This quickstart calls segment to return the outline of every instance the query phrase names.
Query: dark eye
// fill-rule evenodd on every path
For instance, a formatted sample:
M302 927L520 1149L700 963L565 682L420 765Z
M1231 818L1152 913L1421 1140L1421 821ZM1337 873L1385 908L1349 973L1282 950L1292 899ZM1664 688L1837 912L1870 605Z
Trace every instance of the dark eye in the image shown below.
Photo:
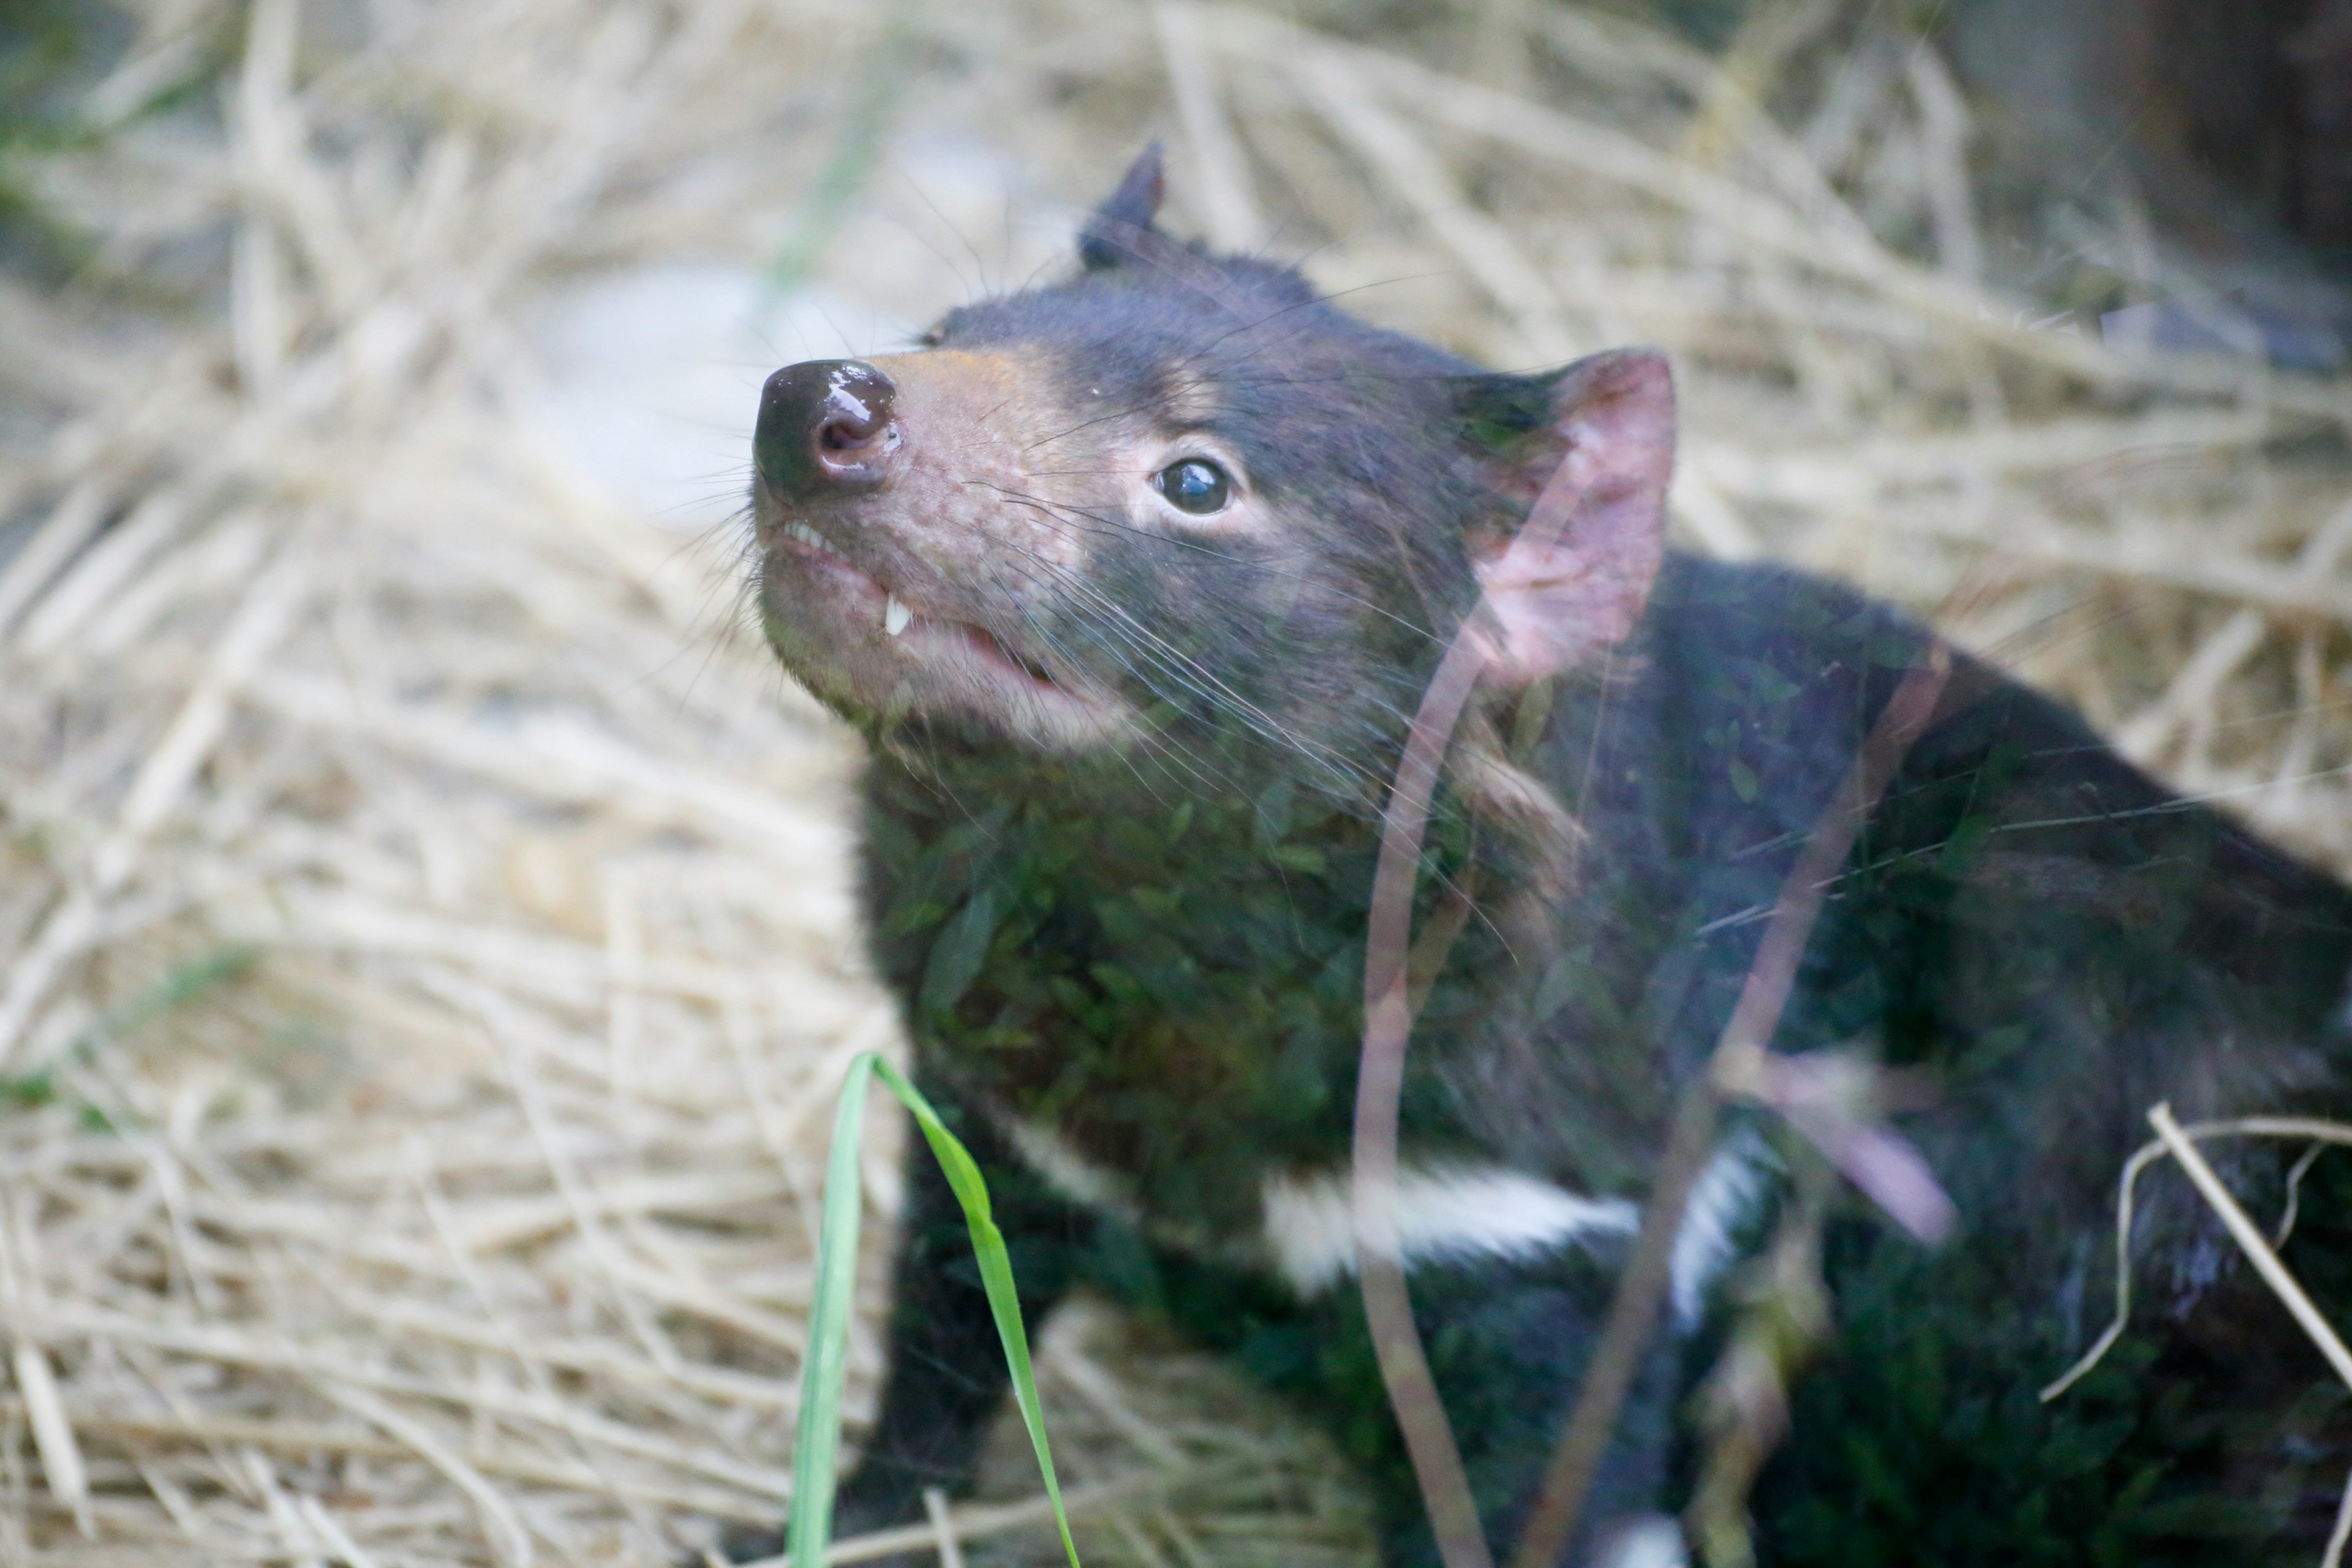
M1224 471L1213 462L1199 458L1187 458L1175 463L1153 476L1152 482L1177 510L1192 515L1206 515L1221 510L1230 502L1231 482Z

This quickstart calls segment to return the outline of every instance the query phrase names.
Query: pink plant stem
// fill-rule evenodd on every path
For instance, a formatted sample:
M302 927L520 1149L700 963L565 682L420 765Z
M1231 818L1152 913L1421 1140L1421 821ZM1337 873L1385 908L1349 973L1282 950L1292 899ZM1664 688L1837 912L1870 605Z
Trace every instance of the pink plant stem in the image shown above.
M1779 1023L1829 886L1852 847L1863 822L1935 711L1949 672L1949 653L1942 643L1931 643L1925 662L1910 670L1879 717L1785 881L1731 1017L1706 1071L1684 1094L1631 1258L1618 1286L1599 1345L1513 1555L1509 1568L1554 1568L1571 1538L1602 1454L1636 1375L1671 1281L1673 1247L1689 1195L1712 1151L1719 1110L1735 1077L1761 1078L1755 1069Z
M1412 721L1387 805L1368 920L1363 1037L1353 1132L1352 1193L1359 1279L1372 1344L1445 1568L1492 1568L1492 1558L1454 1436L1434 1384L1412 1314L1396 1217L1400 1100L1412 1016L1407 984L1412 896L1431 804L1450 738L1488 659L1483 629L1489 620L1483 596L1449 646ZM1540 492L1521 532L1526 544L1547 552L1559 538L1588 483L1588 465L1572 449Z
M1496 623L1483 595L1448 647L1413 718L1390 794L1368 916L1364 1028L1353 1133L1352 1194L1359 1279L1376 1357L1446 1568L1492 1568L1493 1560L1462 1459L1413 1320L1396 1217L1400 1100L1413 1013L1407 990L1412 898L1432 802L1451 736L1488 661L1487 634ZM1877 799L1935 710L1949 672L1948 650L1931 643L1926 662L1911 670L1887 703L1784 884L1740 996L1706 1074L1685 1093L1602 1336L1511 1561L1511 1568L1553 1568L1571 1538L1593 1475L1637 1372L1671 1279L1672 1240L1713 1143L1718 1112L1732 1081L1762 1082L1762 1056L1777 1026L1828 888ZM1540 558L1553 550L1590 482L1589 460L1573 446L1538 497L1517 543Z

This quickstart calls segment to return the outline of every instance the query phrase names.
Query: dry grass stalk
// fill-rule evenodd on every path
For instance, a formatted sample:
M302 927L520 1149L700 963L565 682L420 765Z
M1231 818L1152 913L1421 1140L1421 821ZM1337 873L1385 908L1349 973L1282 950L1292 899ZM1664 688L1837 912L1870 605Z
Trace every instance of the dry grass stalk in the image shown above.
M2130 1241L2137 1180L2145 1168L2164 1157L2177 1160L2201 1199L2215 1212L2265 1284L2272 1289L2347 1388L2352 1388L2352 1352L2275 1253L2292 1229L2297 1211L2301 1179L2318 1154L2330 1145L2352 1147L2352 1126L2302 1118L2252 1117L2180 1125L2164 1103L2147 1113L2158 1138L2135 1152L2125 1167L2118 1192L2116 1307L2115 1318L2077 1363L2040 1393L2045 1403L2059 1396L2102 1361L2127 1326L2130 1305ZM2287 1204L2273 1237L2264 1237L2196 1145L2202 1139L2225 1136L2285 1137L2309 1141L2311 1146L2289 1171ZM2352 1542L2352 1479L2347 1479L2320 1568L2338 1568L2347 1543Z

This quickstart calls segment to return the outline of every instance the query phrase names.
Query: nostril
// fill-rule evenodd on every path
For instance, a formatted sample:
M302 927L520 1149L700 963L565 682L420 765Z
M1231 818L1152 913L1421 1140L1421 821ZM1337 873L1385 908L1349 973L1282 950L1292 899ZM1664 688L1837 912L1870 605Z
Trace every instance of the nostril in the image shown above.
M885 475L887 457L900 440L894 418L897 386L880 369L862 361L808 361L776 371L764 385L754 446L759 471L771 489L780 494L813 494L827 488L878 482Z
M838 367L829 375L819 437L820 445L835 450L866 445L884 435L889 426L896 389L887 376L873 367L851 362Z
M837 415L825 420L819 428L818 442L820 447L827 451L846 451L873 444L877 438L887 432L888 426L887 418L877 418L862 410L856 414Z

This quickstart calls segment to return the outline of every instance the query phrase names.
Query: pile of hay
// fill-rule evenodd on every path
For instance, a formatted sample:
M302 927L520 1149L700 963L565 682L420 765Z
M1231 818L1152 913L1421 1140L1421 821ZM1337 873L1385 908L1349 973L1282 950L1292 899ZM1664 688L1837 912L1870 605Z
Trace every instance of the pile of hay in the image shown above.
M849 929L846 740L778 677L743 626L728 511L758 380L773 363L877 338L1061 258L1073 216L1150 132L1171 138L1172 227L1295 257L1362 313L1516 367L1633 340L1674 352L1687 406L1677 526L1700 549L1793 557L1906 599L2069 697L2154 767L2347 866L2348 389L2231 363L2133 360L1978 286L1963 116L1931 54L1878 49L1878 80L1832 79L1809 120L1737 46L1730 71L1655 33L1580 11L1521 5L1426 15L1016 0L1000 8L797 0L146 0L131 49L85 96L89 144L13 170L94 247L71 288L0 282L0 1300L14 1379L0 1405L0 1563L671 1562L719 1520L772 1521L784 1497L814 1196L834 1083L853 1052L898 1041ZM1059 1323L1043 1357L1045 1396L1090 1559L1146 1563L1363 1562L1364 1509L1318 1445L1232 1383L1097 1311ZM783 337L717 366L732 429L581 413L565 354L635 329L660 359L662 319L581 302L682 277ZM996 1561L1052 1560L1018 1453L943 1528ZM709 507L668 513L627 482L625 429L704 454ZM876 1118L869 1192L889 1210L892 1128ZM870 1319L854 1344L854 1409L867 1408L877 1361ZM643 355L599 373L625 405Z

